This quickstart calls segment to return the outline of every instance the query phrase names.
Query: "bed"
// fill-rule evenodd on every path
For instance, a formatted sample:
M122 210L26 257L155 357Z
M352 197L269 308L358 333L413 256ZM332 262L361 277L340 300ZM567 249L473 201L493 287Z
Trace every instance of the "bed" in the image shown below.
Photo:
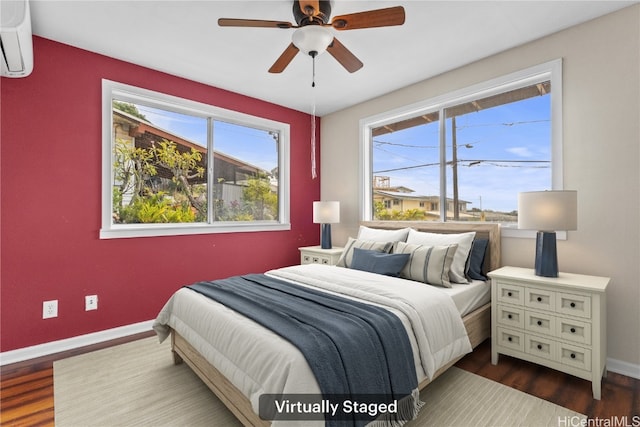
M192 291L183 288L176 292L158 315L154 327L161 340L170 336L175 364L186 363L245 426L269 426L271 422L260 418L256 410L258 392L264 388L277 389L274 393L319 393L317 386L308 376L313 377L302 355L288 342L229 308ZM440 288L439 292L446 294L461 322L468 344L463 345L461 338L436 355L435 360L420 363L416 355L420 390L469 351L465 346L475 347L490 336L490 294L488 281L472 281L468 284L458 285L453 282L449 288ZM476 240L480 239L488 242L480 270L483 274L500 266L500 229L498 224L478 223L386 222L362 222L361 230L387 232L392 233L410 228L418 233L459 234L473 232ZM365 287L375 286L381 275L336 267L335 266L293 266L267 272L268 276L287 281L308 280L306 287L325 280L331 286L339 286L338 279L343 280L350 287L365 276ZM242 348L230 354L217 348L218 342L242 341ZM383 280L394 280L402 287L412 288L408 280L387 277ZM415 355L422 343L412 341ZM248 373L248 365L262 367ZM285 380L279 377L279 371L286 371ZM219 325L214 332L209 329L212 324ZM401 295L391 295L390 300L397 300Z

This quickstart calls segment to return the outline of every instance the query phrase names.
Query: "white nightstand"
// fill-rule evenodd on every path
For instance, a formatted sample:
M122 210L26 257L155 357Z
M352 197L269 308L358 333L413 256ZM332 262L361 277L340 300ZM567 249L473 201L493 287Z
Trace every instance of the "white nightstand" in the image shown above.
M315 263L329 265L336 265L342 253L344 248L340 247L334 247L330 249L322 249L321 246L311 246L307 247L303 247L299 248L301 255L301 264L310 264Z
M558 278L536 276L533 270L514 267L503 267L488 274L492 281L492 364L497 364L500 353L542 365L591 381L594 399L601 399L601 379L606 373L606 289L610 278L566 273L560 273Z

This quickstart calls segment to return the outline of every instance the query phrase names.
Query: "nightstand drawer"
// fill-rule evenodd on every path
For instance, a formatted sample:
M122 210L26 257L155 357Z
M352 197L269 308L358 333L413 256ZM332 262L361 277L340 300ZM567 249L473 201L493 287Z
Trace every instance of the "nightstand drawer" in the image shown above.
M558 337L575 342L589 345L591 342L591 324L578 321L577 320L558 318L556 328Z
M330 264L331 260L331 258L314 255L303 254L302 257L301 263L304 264Z
M301 264L313 264L332 265L336 265L344 249L340 247L334 247L330 249L323 249L319 246L311 246L309 247L303 247L299 248L301 257L300 259Z
M527 288L525 291L525 306L533 308L551 311L555 311L555 303L556 293L552 291L532 288Z
M576 295L572 294L558 293L556 312L563 314L587 318L591 318L591 298L588 296Z
M558 344L554 341L539 337L536 336L526 335L525 340L525 352L529 354L551 360L555 359L556 350L555 349Z
M524 328L524 310L506 306L498 305L497 308L497 322L506 326L509 326L517 328Z
M519 351L524 351L524 334L521 332L499 328L497 328L497 345L500 346L513 349Z
M533 312L526 311L525 314L525 324L524 328L528 331L554 336L556 330L555 326L556 321L553 315Z
M497 291L498 301L508 303L519 305L524 305L524 289L520 286L508 283L502 282L498 282L497 287Z
M591 350L582 348L563 343L559 343L559 360L562 364L571 366L588 371L591 371Z

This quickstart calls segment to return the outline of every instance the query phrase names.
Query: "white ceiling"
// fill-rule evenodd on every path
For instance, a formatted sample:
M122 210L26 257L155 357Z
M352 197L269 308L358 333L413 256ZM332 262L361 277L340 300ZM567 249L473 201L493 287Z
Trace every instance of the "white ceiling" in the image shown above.
M192 80L311 113L315 99L317 116L322 116L502 51L633 4L638 1L333 1L332 16L398 5L404 6L407 20L403 26L335 32L337 38L365 64L357 73L350 74L328 54L319 55L316 62L316 87L312 89L312 58L299 53L281 75L266 72L289 43L294 30L258 28L221 28L216 24L219 17L293 21L292 0L226 1L110 0L106 1L86 0L30 0L33 34Z

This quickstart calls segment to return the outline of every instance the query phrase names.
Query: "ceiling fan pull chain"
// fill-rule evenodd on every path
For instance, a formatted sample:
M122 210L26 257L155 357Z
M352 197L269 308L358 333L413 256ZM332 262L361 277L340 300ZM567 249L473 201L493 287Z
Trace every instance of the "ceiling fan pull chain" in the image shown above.
M312 94L312 105L311 128L311 173L312 179L317 179L316 158L316 96L314 91Z
M317 55L311 55L312 57L312 87L315 87L315 59Z

